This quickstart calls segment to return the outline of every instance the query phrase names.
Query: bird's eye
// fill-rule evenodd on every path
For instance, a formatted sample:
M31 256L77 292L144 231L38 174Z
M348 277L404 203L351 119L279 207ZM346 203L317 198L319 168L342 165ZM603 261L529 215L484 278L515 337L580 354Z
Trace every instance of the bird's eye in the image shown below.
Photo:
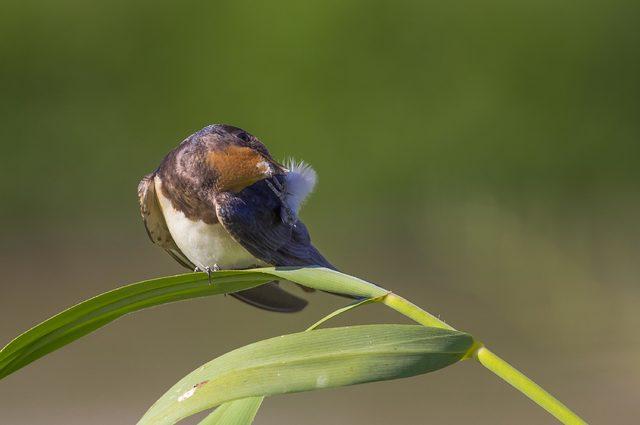
M250 135L247 133L243 131L240 132L236 134L237 137L246 142L249 142L250 140Z

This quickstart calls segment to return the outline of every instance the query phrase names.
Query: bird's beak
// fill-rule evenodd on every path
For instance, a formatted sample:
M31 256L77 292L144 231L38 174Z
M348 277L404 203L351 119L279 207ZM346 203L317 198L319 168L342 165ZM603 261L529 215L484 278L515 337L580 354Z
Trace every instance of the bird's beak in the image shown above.
M272 160L268 160L270 161L267 161L268 166L266 172L267 177L272 177L275 175L280 174L287 171L283 166Z

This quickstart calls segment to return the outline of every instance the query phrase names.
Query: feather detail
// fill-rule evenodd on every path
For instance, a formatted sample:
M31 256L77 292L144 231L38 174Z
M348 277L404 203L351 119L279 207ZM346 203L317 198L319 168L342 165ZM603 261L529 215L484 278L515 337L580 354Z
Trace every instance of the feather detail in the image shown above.
M288 207L297 215L302 205L308 196L313 190L317 181L317 174L310 165L302 161L297 162L293 159L289 159L286 164L287 172L285 176L285 186L286 190L285 199Z

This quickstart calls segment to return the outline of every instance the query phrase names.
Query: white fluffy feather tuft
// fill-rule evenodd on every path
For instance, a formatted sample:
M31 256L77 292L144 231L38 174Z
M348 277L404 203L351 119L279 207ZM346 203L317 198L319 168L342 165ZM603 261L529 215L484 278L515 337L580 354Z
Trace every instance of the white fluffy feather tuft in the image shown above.
M289 170L286 175L286 201L290 209L297 214L300 208L308 196L313 190L317 181L317 175L311 166L302 161L297 162L293 159L289 159L284 166Z

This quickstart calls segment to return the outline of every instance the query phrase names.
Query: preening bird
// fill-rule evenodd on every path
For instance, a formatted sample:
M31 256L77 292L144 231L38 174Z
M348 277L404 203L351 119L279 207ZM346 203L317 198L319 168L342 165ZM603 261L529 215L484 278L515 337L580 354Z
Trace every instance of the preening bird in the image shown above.
M188 137L166 156L156 170L143 178L137 189L142 217L150 239L186 268L210 273L220 269L242 269L260 266L321 266L335 269L312 244L306 226L297 218L300 208L316 184L316 172L304 163L291 162L285 166L274 160L262 142L242 129L227 125L220 124L208 126ZM295 312L304 308L308 302L279 287L276 281L231 295L258 308L281 312Z

